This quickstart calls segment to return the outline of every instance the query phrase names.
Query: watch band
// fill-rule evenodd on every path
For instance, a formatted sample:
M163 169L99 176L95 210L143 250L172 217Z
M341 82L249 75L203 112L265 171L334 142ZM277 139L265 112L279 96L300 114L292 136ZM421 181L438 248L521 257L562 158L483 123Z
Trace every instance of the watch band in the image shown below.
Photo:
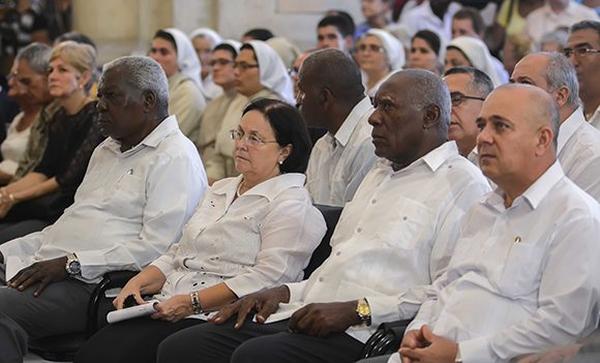
M203 312L199 297L198 291L195 291L190 294L192 306L192 311L193 309L194 314L200 314Z

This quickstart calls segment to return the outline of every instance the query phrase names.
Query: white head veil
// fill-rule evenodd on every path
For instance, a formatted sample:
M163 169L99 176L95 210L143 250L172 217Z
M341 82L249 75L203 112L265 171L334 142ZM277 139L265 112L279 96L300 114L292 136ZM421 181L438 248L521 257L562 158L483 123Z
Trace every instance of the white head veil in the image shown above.
M259 66L259 71L260 83L265 87L277 94L282 100L291 104L295 104L291 79L281 59L274 49L264 42L259 40L252 40L244 44L250 44L252 47L256 56Z
M192 40L197 37L202 36L209 39L211 43L211 48L213 48L217 45L223 41L221 37L218 33L213 30L209 28L199 28L192 31L189 35L189 39Z
M447 48L452 47L459 49L464 53L474 68L476 68L482 71L488 75L492 81L495 87L501 85L502 81L495 68L488 48L483 41L477 38L466 36L461 36L451 40L447 47Z
M237 54L238 53L239 53L242 43L236 40L232 39L228 39L224 40L216 45L225 44L226 44L234 48Z
M194 81L198 88L203 91L202 83L200 80L201 66L191 42L183 32L175 28L162 29L173 36L177 47L177 62L180 72L184 74Z
M385 50L388 60L393 71L400 70L404 66L406 58L404 48L399 40L392 35L388 32L384 30L371 28L367 31L365 35L371 35L377 37Z

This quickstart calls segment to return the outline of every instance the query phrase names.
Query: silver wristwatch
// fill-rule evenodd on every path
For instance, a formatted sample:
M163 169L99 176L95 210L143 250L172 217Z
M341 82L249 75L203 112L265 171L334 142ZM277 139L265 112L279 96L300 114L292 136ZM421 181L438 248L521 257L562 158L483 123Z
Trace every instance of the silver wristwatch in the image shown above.
M77 257L74 253L71 253L67 255L67 260L65 268L67 273L71 276L81 275L81 266L80 262Z

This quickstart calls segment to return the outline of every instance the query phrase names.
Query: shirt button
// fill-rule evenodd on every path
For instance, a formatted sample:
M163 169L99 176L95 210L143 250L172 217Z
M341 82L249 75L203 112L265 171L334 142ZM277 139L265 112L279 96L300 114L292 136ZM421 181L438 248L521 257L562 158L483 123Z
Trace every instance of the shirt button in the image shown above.
M371 204L375 204L376 203L376 199L372 199L371 202Z
M321 277L319 277L318 281L321 282L323 282L324 279Z
M358 233L361 233L362 231L362 227L361 229L360 227L356 229L357 234Z
M404 222L405 221L407 220L407 216L405 216L402 218Z
M339 250L337 253L336 251L336 256L340 256L341 254L341 253Z

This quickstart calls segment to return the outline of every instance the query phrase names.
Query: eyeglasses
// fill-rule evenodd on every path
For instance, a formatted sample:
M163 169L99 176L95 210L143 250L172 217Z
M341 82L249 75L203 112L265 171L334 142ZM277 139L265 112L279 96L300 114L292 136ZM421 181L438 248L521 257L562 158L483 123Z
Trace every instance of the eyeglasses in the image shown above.
M236 63L232 60L222 59L218 58L220 59L214 59L209 62L209 64L212 68L213 67L216 65L225 66L234 63Z
M600 53L600 50L591 48L581 47L578 47L574 48L564 48L562 52L565 56L565 57L569 58L572 55L576 55L574 56L579 57L584 56L589 54Z
M266 141L261 139L258 135L254 134L250 134L246 135L242 130L236 129L231 129L230 132L231 139L235 141L242 141L251 146L260 146L264 144L271 143L279 143L275 140L270 140Z
M257 64L249 64L245 62L234 62L234 68L238 68L242 70L242 71L246 71L248 69L253 68L257 68L260 66Z
M377 53L382 53L385 51L383 47L376 44L361 44L356 47L356 51L359 52L366 52L367 50L371 50L369 51Z
M451 92L450 94L452 106L458 106L460 105L468 99L484 101L485 99L486 98L465 95L459 92Z

